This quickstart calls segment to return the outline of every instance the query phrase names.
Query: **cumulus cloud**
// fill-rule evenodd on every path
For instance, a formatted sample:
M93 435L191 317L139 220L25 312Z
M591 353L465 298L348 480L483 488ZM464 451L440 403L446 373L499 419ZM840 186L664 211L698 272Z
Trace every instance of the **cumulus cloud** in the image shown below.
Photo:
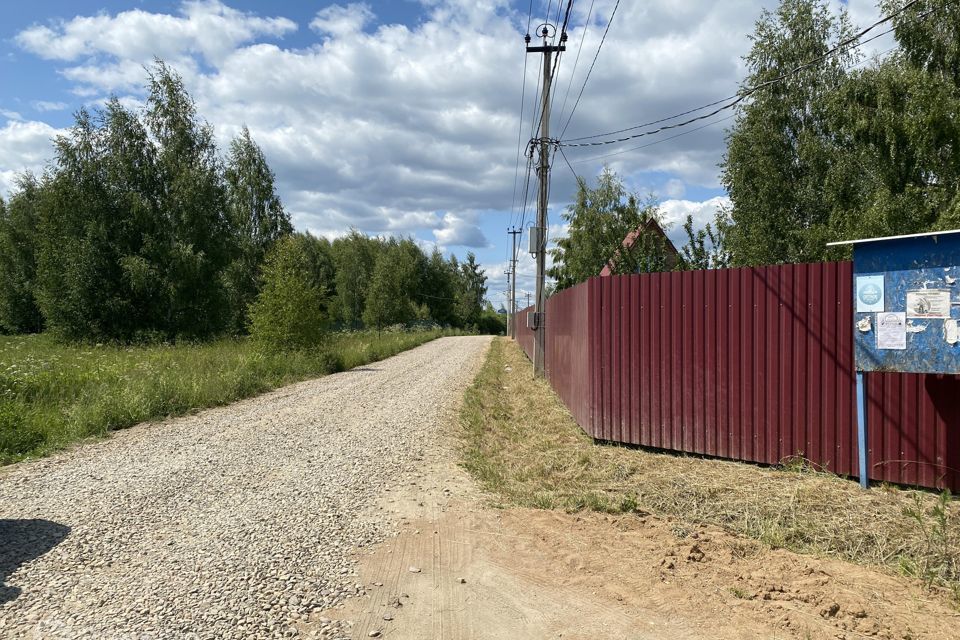
M359 31L375 17L368 4L362 3L354 3L345 6L334 4L319 11L314 19L310 24L311 29L321 34L337 37L342 37Z
M123 60L145 61L154 57L175 58L186 52L202 55L208 62L217 63L238 46L261 36L281 36L296 29L296 24L285 18L266 18L234 9L217 0L188 0L181 4L179 15L153 13L137 9L121 12L113 16L103 13L93 16L79 16L69 20L60 20L47 25L35 25L20 32L15 39L21 47L45 59L67 61L98 55L106 55Z
M36 174L40 174L53 154L52 139L62 132L43 122L14 120L9 120L4 127L0 127L0 196L7 197L14 187L17 175L25 171L31 171Z
M477 224L477 213L454 213L448 212L443 215L440 227L432 231L438 245L442 247L458 246L472 248L486 248L490 245L483 232Z
M502 246L505 237L485 238L483 212L509 210L512 204L524 62L527 57L525 124L520 138L528 136L539 65L524 50L527 4L493 0L421 0L422 15L409 25L380 23L367 3L344 3L323 7L300 33L309 42L285 47L282 38L298 29L287 17L243 11L216 0L193 0L168 13L134 10L85 16L28 27L15 36L20 47L54 63L76 93L92 104L115 92L134 103L142 96L144 66L157 55L176 67L224 144L246 123L276 172L281 194L298 227L332 237L354 227L373 233L421 234L444 246ZM596 0L590 22L586 22L587 3L576 3L569 31L568 51L559 65L552 134L570 138L613 130L667 116L731 94L744 74L742 59L760 9L777 3L745 0L621 3L576 111L565 126L613 6L613 0ZM712 214L683 199L695 186L719 190L718 165L724 148L724 113L699 128L600 147L570 148L564 150L576 173L591 177L605 162L634 184L648 184L669 199L664 206L673 213L684 202L699 222ZM561 208L575 193L576 181L561 157L555 160L551 198ZM870 0L849 0L856 21L871 17ZM0 151L0 170L20 170L18 156ZM583 54L574 72L575 53L583 40Z
M660 211L667 226L667 235L678 249L686 243L687 238L683 229L683 225L688 215L692 216L694 229L701 229L708 223L713 223L717 213L722 208L728 208L732 205L730 199L725 196L718 196L701 202L678 199L665 200L659 204Z

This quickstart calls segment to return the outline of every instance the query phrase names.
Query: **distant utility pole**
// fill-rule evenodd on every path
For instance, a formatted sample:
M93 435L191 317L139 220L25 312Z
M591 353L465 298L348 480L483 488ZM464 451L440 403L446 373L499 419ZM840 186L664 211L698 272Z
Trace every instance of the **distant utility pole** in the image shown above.
M509 269L503 273L507 276L507 289L503 292L507 300L506 310L507 308L507 324L506 335L511 337L511 329L513 321L511 310L512 306L510 302L510 284L511 272Z
M516 323L513 319L514 314L516 314L516 277L517 257L516 246L517 236L522 234L522 229L516 229L515 227L507 231L512 237L512 248L510 264L511 266L512 280L507 281L511 284L509 316L510 320L508 323L508 332L511 338L516 339Z
M530 143L539 142L539 161L538 168L539 190L537 218L536 226L531 229L531 253L535 250L536 260L536 294L534 322L535 335L534 356L534 377L543 377L545 373L545 271L546 225L548 198L549 162L549 128L552 73L551 64L552 54L565 51L566 32L560 34L559 45L547 45L547 39L556 35L556 27L546 22L538 27L539 35L542 39L542 46L530 46L530 34L525 35L526 49L527 53L543 53L543 85L541 93L542 99L539 139Z

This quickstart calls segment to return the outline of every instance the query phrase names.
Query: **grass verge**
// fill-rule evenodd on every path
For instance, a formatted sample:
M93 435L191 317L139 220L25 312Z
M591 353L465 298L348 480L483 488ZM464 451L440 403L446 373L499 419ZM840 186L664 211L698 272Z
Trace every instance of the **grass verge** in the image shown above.
M504 503L536 508L614 512L642 511L674 516L686 522L715 524L773 547L887 567L950 589L960 603L960 508L949 495L887 487L865 492L852 482L799 465L776 469L594 443L578 426L545 381L532 379L529 362L517 346L505 339L496 339L475 382L467 391L461 411L464 438L463 465Z
M270 390L286 384L350 368L385 358L453 332L431 330L419 331L332 333L318 349L277 354L264 353L247 339L222 340L209 343L126 347L59 344L46 335L0 336L0 465L54 451L85 437L102 435L143 421L186 413L197 409L221 405Z

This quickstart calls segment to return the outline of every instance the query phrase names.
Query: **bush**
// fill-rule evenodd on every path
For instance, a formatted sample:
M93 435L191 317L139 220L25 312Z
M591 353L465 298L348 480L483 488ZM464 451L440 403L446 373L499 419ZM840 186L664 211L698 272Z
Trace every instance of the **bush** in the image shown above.
M314 347L320 343L325 330L324 297L309 277L309 259L302 245L289 236L278 241L267 257L263 271L262 289L250 309L250 331L253 339L269 350L279 351Z

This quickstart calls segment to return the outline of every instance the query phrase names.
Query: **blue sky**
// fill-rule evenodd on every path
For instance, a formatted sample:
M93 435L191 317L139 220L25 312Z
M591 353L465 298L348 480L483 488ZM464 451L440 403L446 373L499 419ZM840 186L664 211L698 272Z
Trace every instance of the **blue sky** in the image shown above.
M503 303L509 225L521 223L515 182L521 94L525 91L523 140L528 137L539 61L530 58L524 83L524 44L529 0L400 0L358 3L215 0L51 1L6 4L0 32L0 194L7 195L18 171L40 171L51 156L50 138L69 125L76 108L96 106L113 94L135 108L143 97L144 67L157 55L181 72L201 114L213 124L222 148L246 123L277 174L278 187L297 228L333 237L355 227L373 234L413 235L424 245L461 255L474 250L490 276L490 300ZM565 138L611 131L673 114L731 94L744 74L741 60L760 10L772 2L655 0L650 2L621 2ZM606 163L623 177L631 190L657 198L675 240L683 237L680 222L690 213L700 225L727 201L717 179L725 128L732 122L719 116L704 128L675 137L675 132L620 145L566 151L576 172L591 181ZM558 74L551 133L563 129L616 0L574 1L567 51ZM560 214L575 192L574 175L558 155L554 168L550 217L552 238L565 233ZM861 25L877 14L871 2L850 2L853 20ZM534 26L557 11L557 1L534 0ZM519 289L533 288L533 262L522 254Z

